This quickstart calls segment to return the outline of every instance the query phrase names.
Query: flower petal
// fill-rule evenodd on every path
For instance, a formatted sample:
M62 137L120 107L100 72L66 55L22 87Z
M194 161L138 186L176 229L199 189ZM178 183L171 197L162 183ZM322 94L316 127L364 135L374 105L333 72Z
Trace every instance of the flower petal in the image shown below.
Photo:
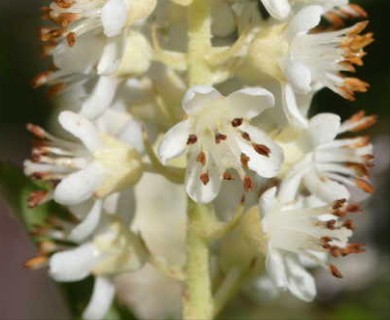
M250 135L251 143L243 140L240 136L236 138L237 143L242 153L248 156L250 159L248 163L248 167L259 175L266 178L270 178L276 176L280 170L284 157L281 147L277 144L263 132L259 129L253 126L249 125L244 125L240 127L240 130ZM262 145L269 149L268 155L259 154L252 143L254 144L258 145Z
M83 313L82 318L86 320L99 320L103 319L108 312L112 304L114 298L115 292L115 288L113 284L109 279L102 277L96 277L93 290L92 296L86 308Z
M68 237L72 241L80 243L90 236L92 232L96 229L100 221L102 210L103 201L99 200L96 200L90 211L88 213L83 221L72 230Z
M104 111L109 108L114 98L119 84L121 80L115 77L100 76L96 84L92 93L88 98L83 104L81 109L81 113L88 118L93 119L103 114Z
M108 0L102 9L101 16L104 32L106 36L110 37L118 35L122 30L126 23L128 13L128 9L127 1L123 0Z
M191 133L190 131L191 127L188 119L177 124L168 131L165 135L159 147L158 152L159 156L161 160L164 165L169 160L182 154L186 150L188 138Z
M347 188L341 184L323 176L321 177L318 172L314 169L313 169L304 176L304 181L305 185L311 193L315 195L323 201L327 203L330 203L336 200L341 199L347 199L351 196Z
M61 204L66 205L75 205L87 200L92 197L94 192L99 186L103 182L105 175L104 169L100 165L96 164L91 164L84 169L76 172L63 179L60 183L56 188L54 192L54 197L55 201Z
M295 14L293 18L289 24L287 32L287 36L291 39L300 33L305 33L318 25L321 21L321 17L324 12L323 8L321 6L314 5L305 7L296 14Z
M262 215L263 215L263 217L274 208L277 203L276 194L277 196L277 187L272 187L264 192L260 199L260 203L259 203Z
M275 103L275 99L271 92L263 88L257 87L249 87L234 92L227 97L226 107L229 108L229 112L233 119L236 118L252 119L258 115L266 109L273 107Z
M266 266L267 272L271 279L277 288L281 289L286 289L287 287L288 281L287 283L286 267L282 256L278 251L273 249L270 246L269 248L266 260Z
M62 111L59 116L59 121L62 127L76 137L81 140L87 149L92 152L101 147L102 147L103 143L100 138L97 130L93 123L81 115L70 111Z
M75 249L62 252L54 254L50 259L49 266L49 270L50 274L56 281L65 282L73 281L77 281L81 280L85 278L89 275L91 270L98 259L98 253L95 247L91 244L87 243Z
M282 86L283 100L283 109L288 120L293 126L301 128L306 128L308 124L307 120L303 115L297 103L296 97L291 85L287 84L286 84Z
M298 298L307 302L311 302L315 297L317 292L315 282L313 276L308 272L299 263L296 258L289 256L285 258L286 264L286 268L288 276L288 289Z
M341 119L338 115L329 113L323 113L315 116L309 121L309 126L304 138L311 148L323 145L330 142L334 140L338 134L341 123Z
M287 78L289 82L294 89L296 91L300 93L307 93L311 91L311 83L312 79L311 72L304 64L298 61L288 61L285 66L284 71Z
M289 16L291 9L289 2L289 0L261 0L263 4L272 17L279 20L283 20Z
M202 167L200 163L196 161L196 156L190 156L188 162L185 181L187 194L196 202L203 203L208 203L215 199L219 192L222 184L221 175L215 162L209 154L207 157L207 163L205 167ZM208 181L206 184L202 182L201 178L200 178L203 173L208 173Z
M190 88L186 92L182 102L183 107L184 111L188 114L192 114L199 111L208 106L209 106L212 101L222 97L222 95L214 88L210 86L202 85L198 85Z

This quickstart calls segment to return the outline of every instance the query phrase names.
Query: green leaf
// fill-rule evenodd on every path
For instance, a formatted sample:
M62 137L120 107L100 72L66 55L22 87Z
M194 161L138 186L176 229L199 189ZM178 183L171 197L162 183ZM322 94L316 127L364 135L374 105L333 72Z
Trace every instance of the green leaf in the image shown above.
M21 221L28 231L32 231L35 226L43 224L47 218L49 214L53 210L54 204L50 203L44 204L35 208L28 208L27 201L31 192L39 190L48 190L42 185L34 182L30 179L26 177L21 169L14 165L9 163L0 162L0 190L9 204L15 216Z

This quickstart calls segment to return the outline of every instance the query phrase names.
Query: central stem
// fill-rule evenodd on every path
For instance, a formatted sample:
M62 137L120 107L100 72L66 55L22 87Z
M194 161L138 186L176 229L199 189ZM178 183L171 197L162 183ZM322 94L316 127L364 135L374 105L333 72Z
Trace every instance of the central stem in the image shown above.
M185 270L185 291L183 301L183 320L212 320L214 312L210 271L210 264L209 245L206 239L202 235L202 231L207 230L209 220L209 216L212 212L208 206L195 203L190 199L188 199L188 213L186 250L187 256ZM187 55L188 81L189 86L200 85L208 85L212 83L212 75L207 63L205 56L211 51L211 0L193 0L191 4L188 8L188 51Z
M206 85L212 83L212 76L205 58L211 50L211 40L212 36L211 31L211 0L194 0L188 9L188 38L189 38L187 59L188 67L188 81L190 86L197 85Z
M188 210L187 250L186 275L186 285L184 297L183 318L186 320L208 320L213 318L213 300L211 286L211 281L209 267L209 250L207 240L202 237L201 232L206 227L210 210L207 206L198 204L189 199Z

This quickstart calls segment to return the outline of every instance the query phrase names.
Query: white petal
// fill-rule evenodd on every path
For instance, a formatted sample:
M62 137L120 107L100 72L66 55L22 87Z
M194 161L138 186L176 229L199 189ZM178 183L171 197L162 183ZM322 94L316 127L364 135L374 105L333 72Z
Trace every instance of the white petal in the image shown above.
M289 0L261 0L263 4L272 17L279 20L283 20L289 16L291 9L289 2Z
M73 229L69 235L69 240L76 242L81 242L91 235L91 234L97 227L99 223L102 211L102 206L103 202L101 200L97 200L92 207L82 222Z
M93 290L92 296L87 307L86 308L83 313L82 318L86 320L99 320L103 319L108 312L112 304L114 298L115 292L115 288L113 284L109 279L102 277L96 277Z
M341 119L338 115L329 113L323 113L315 116L310 120L308 130L305 134L305 138L310 147L314 148L325 144L334 140L338 134L341 123Z
M81 280L85 278L89 275L91 270L98 259L98 252L92 244L88 243L81 246L75 249L62 252L54 254L50 259L49 266L49 270L50 274L56 281L65 282L73 281L77 281Z
M267 215L275 206L277 203L276 195L277 193L277 187L272 187L263 193L260 200L260 206L261 212L263 216Z
M306 33L310 30L318 25L321 21L321 17L324 12L323 8L320 6L316 6L312 5L314 6L309 6L305 7L296 14L289 24L288 29L288 37L291 39L300 33Z
M283 85L282 89L283 95L283 109L287 118L291 124L292 125L296 127L305 128L307 127L308 123L307 119L304 117L298 105L297 106L297 101L295 95L295 94L292 88L289 84L285 84L287 85Z
M59 116L59 121L62 127L76 137L80 139L88 150L92 151L92 152L101 147L102 147L103 143L99 137L99 133L93 123L81 115L70 111L62 111Z
M63 179L60 183L56 188L54 192L54 197L55 201L61 204L66 205L75 205L87 200L92 197L94 192L99 186L103 182L105 175L104 169L100 166L96 164L91 164L84 169L76 172Z
M143 153L144 149L143 134L142 125L141 123L130 118L127 122L122 128L118 135L118 138L123 141L127 143L137 150L139 153Z
M287 257L285 258L288 276L288 289L298 298L307 302L313 301L316 295L316 287L314 279L312 275L308 272L299 264L297 260L291 257Z
M324 177L320 177L316 170L312 169L309 173L304 176L304 182L309 191L315 195L323 201L327 203L330 203L336 200L341 199L348 199L350 195L348 189L343 185L328 178Z
M262 155L256 152L252 144L242 140L243 138L237 137L236 141L241 151L249 157L248 167L259 175L266 178L270 178L276 176L279 172L284 159L283 151L279 145L278 145L270 138L263 132L259 129L253 126L249 125L244 125L239 128L244 132L248 133L253 143L264 145L270 149L269 156Z
M106 36L110 37L118 35L122 30L125 25L128 14L128 8L126 0L108 0L102 9L101 16L104 32Z
M164 164L169 160L182 154L186 149L189 136L191 134L190 129L191 128L189 120L185 120L177 124L168 131L165 135L159 147L158 153L161 160Z
M229 114L231 114L233 118L239 118L250 119L255 117L265 110L274 106L275 102L274 96L268 90L258 87L249 87L234 92L227 97L227 105L225 106L229 108Z
M293 86L294 90L300 93L307 93L311 91L311 83L312 79L311 72L304 64L297 61L288 61L284 69L285 74L289 82Z
M109 108L116 94L117 88L120 83L120 79L113 77L104 76L100 76L96 84L92 93L89 97L83 104L81 109L81 113L88 118L93 119L103 114L104 111Z
M196 156L191 156L188 162L186 174L186 190L188 194L195 202L204 203L208 203L215 199L219 192L222 184L221 178L221 174L218 169L213 159L209 155L208 157L206 166L204 169L196 160ZM200 178L200 174L208 172L209 176L209 181L205 186Z
M269 249L266 260L266 266L267 272L271 279L277 288L282 289L286 289L287 287L287 279L285 263L284 264L283 258L280 253L276 250L273 250L270 246Z
M123 52L123 48L124 42L123 37L118 36L108 39L105 46L97 67L97 71L99 75L104 75L109 76L113 74L116 70L121 62Z
M192 114L199 111L208 106L214 101L222 96L216 89L210 86L202 85L198 85L190 88L186 92L182 102L183 107L184 111L188 114Z

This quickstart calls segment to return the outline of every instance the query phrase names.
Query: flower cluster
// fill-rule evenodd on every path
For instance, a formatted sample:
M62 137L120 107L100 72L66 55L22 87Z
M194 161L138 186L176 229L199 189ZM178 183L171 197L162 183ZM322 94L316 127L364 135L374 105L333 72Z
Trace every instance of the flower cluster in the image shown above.
M221 247L213 253L223 274L238 268L245 277L259 278L264 268L253 268L254 264L265 262L267 274L276 288L289 291L302 300L312 301L316 293L314 278L306 269L304 259L325 267L337 278L343 275L330 258L363 252L363 245L349 242L354 230L353 221L343 217L358 210L358 206L348 202L355 187L371 194L374 189L368 178L374 154L369 137L353 135L372 126L377 119L360 112L343 121L337 114L325 113L309 116L311 100L318 91L326 87L347 100L355 100L355 94L368 90L368 83L350 75L363 64L364 48L373 41L372 33L365 33L367 13L360 7L342 0L56 0L43 9L45 24L40 33L44 55L51 57L55 68L38 75L33 82L35 87L46 85L58 111L52 135L37 125L28 124L28 129L35 138L31 159L24 162L26 174L49 185L49 191L38 191L31 194L29 201L31 208L52 200L68 208L69 217L37 229L41 239L41 255L29 261L28 266L48 265L50 276L59 281L77 281L93 274L96 278L92 299L83 316L87 319L101 319L107 313L115 294L114 281L120 274L137 272L147 263L177 279L193 279L177 260L170 266L148 247L141 234L145 232L133 224L137 201L136 190L146 174L158 175L183 187L188 197L188 207L208 208L210 215L202 220L206 225L200 234ZM251 263L232 258L237 244L242 244L249 253ZM176 228L161 221L167 231ZM153 199L152 191L144 190L145 195ZM351 25L349 18L360 21ZM145 213L137 211L138 219ZM178 188L173 183L166 188Z

